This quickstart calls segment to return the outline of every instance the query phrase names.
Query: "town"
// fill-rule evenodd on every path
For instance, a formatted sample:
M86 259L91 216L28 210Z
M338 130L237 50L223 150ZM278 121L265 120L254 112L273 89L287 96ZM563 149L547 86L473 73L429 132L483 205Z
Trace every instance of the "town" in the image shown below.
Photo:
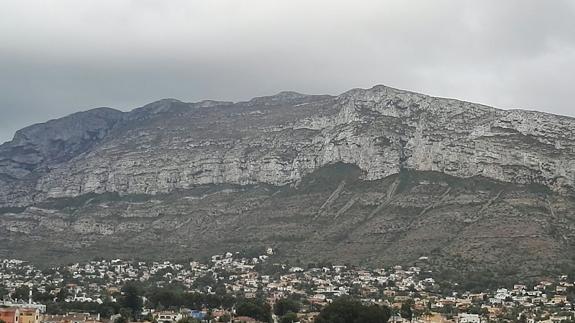
M40 268L28 262L14 259L0 259L0 323L86 323L109 322L122 323L135 321L164 323L215 322L315 322L322 310L341 299L349 299L365 305L387 309L390 322L457 322L468 323L491 322L574 322L575 316L573 301L575 294L573 278L563 275L530 285L520 283L484 291L462 291L443 288L444 284L436 279L433 272L425 269L426 256L420 259L422 266L403 267L365 268L339 264L288 265L274 260L274 249L268 248L258 253L230 252L199 261L141 261L116 259L112 260L100 259L50 268Z

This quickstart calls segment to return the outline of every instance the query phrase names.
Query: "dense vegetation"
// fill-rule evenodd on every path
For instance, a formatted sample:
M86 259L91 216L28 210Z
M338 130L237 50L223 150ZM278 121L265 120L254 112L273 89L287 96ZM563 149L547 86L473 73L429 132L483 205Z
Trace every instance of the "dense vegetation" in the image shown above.
M260 299L246 299L239 302L236 309L236 314L240 316L248 316L263 322L271 322L272 318L271 313L271 308L268 303Z
M384 323L388 321L391 316L391 312L388 307L375 305L364 305L359 301L344 297L336 300L324 308L316 319L315 323Z

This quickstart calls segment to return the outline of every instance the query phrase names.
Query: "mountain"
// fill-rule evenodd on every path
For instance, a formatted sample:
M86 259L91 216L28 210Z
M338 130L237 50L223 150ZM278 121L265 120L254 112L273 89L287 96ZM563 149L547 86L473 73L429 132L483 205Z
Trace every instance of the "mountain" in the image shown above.
M102 256L115 257L178 258L209 255L214 252L271 246L287 259L378 264L411 263L426 255L436 264L453 268L491 268L540 275L552 268L573 268L575 236L575 119L538 112L500 109L451 99L439 98L378 85L370 89L354 89L338 96L310 95L288 92L237 103L214 101L187 103L168 98L125 113L103 107L18 130L13 140L0 146L0 255L46 262L58 262Z

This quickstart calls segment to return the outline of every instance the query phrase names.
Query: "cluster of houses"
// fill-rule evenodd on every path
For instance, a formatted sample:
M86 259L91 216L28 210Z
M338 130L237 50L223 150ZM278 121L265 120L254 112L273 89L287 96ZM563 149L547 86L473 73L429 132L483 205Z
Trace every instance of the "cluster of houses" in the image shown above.
M209 277L211 281L225 287L225 293L242 298L264 297L272 307L278 300L289 297L299 299L302 305L298 315L299 322L312 322L320 310L338 297L349 295L359 299L366 304L379 304L389 306L394 313L390 321L449 322L476 323L500 320L530 322L568 322L575 319L574 307L569 296L573 291L573 282L567 275L544 281L532 286L517 284L511 287L483 291L479 293L442 291L431 272L423 269L425 265L409 267L398 266L383 268L370 269L327 264L323 265L292 266L280 263L273 263L273 250L269 249L263 254L255 257L247 257L231 252L211 257L210 261L178 263L168 261L158 262L116 260L96 260L59 267L48 270L40 270L30 263L10 259L0 260L0 281L6 291L13 292L24 285L39 293L53 295L54 301L73 302L92 302L101 304L106 300L115 302L114 297L128 281L148 282L160 288L177 282L191 292L215 293L213 286L198 286L197 281L201 278ZM28 300L14 299L9 292L0 305L0 319L6 323L92 323L113 320L118 316L104 319L95 313L71 313L67 315L52 315L45 312L47 307L33 302L33 294ZM183 309L168 311L144 307L144 312L157 323L174 323L186 318L201 320L223 320L239 322L256 322L252 318L236 316L233 309L209 308ZM413 317L400 316L401 306L408 302L413 310Z

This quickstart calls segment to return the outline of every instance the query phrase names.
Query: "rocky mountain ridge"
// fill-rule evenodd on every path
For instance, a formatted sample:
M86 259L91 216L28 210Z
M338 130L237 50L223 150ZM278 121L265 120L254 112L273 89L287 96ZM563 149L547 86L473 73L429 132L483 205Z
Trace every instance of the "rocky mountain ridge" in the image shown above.
M23 205L48 198L69 197L91 192L98 193L108 192L154 194L189 188L194 185L228 183L242 185L260 183L279 185L296 182L319 167L337 162L356 164L363 170L365 180L383 179L404 169L441 172L458 177L480 176L518 184L538 183L568 195L575 185L575 119L519 110L506 111L460 101L436 98L379 86L368 90L353 90L336 97L314 96L286 93L236 104L212 101L189 104L174 100L161 100L127 113L109 109L96 109L20 130L12 141L0 146L2 186L8 188L0 191L0 205L8 206ZM26 191L23 196L14 196L14 189ZM19 188L19 181L27 183Z
M534 232L520 248L537 241L532 257L538 258L544 244L553 250L551 260L567 251L573 240L569 231L572 226L575 179L575 119L537 112L499 109L451 99L438 98L378 85L370 89L355 89L337 96L309 95L287 92L237 103L213 101L186 103L172 99L161 100L126 113L104 107L22 129L13 140L0 146L0 211L0 229L5 231L6 252L29 249L14 240L17 235L27 237L23 241L40 241L59 251L71 248L95 248L105 239L117 239L124 234L152 235L157 244L174 249L174 240L157 238L167 233L177 235L185 246L199 252L182 232L200 234L191 224L206 226L222 236L201 239L205 249L226 246L227 237L235 236L246 245L269 243L282 245L293 256L295 244L322 253L324 257L410 259L435 246L442 252L459 255L470 246L465 237L440 227L453 225L464 232L487 212L494 212L488 229L513 238L517 228ZM338 239L366 244L354 253L348 246L338 251L325 249ZM400 257L386 248L406 238L414 239ZM316 188L316 177L327 169L330 175L322 189ZM288 205L281 216L270 210L271 203ZM446 236L434 236L415 223L425 224ZM278 227L287 226L288 237L273 237ZM61 242L53 242L61 231L75 232ZM345 165L343 173L354 175L344 179L333 165ZM315 240L320 242L317 250L307 245ZM227 198L236 201L238 208L227 205ZM455 241L451 249L444 246L446 240ZM501 239L496 232L485 239ZM260 238L251 236L254 230L260 233ZM431 242L418 241L428 235ZM484 184L474 187L478 179Z

